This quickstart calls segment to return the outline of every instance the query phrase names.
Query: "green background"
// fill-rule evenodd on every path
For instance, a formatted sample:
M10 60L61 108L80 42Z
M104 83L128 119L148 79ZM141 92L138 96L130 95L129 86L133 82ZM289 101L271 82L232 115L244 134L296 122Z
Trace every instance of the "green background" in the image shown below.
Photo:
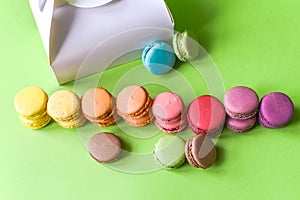
M91 159L81 142L76 130L61 129L55 122L43 129L35 131L22 127L13 106L13 100L16 93L23 88L32 85L38 85L50 94L59 89L73 89L73 84L58 86L47 63L47 59L27 0L1 1L0 12L1 31L0 36L1 95L0 102L1 118L0 161L0 199L28 199L33 200L48 199L190 199L299 199L300 175L300 137L299 86L300 30L299 21L300 0L246 0L242 1L234 0L166 0L172 12L176 23L175 29L179 31L186 29L194 31L199 38L199 42L206 48L218 67L226 89L239 85L246 85L256 90L260 97L267 93L274 91L286 92L293 100L295 105L295 114L291 122L283 128L270 130L257 125L250 133L239 135L224 130L217 143L219 155L216 165L206 170L193 168L186 164L177 170L160 170L152 173L136 174L124 173L99 164ZM178 63L178 71L188 77L198 95L207 93L203 80L192 76L189 70L189 64ZM107 71L104 86L112 89L114 81L129 69L141 63L138 61ZM138 139L123 135L122 139L126 140L131 149L138 151ZM157 134L155 139L164 134Z

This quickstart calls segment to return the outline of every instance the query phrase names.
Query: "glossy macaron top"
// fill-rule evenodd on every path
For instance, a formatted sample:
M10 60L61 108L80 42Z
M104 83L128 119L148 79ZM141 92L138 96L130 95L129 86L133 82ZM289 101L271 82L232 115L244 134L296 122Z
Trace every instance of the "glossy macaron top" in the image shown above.
M26 118L31 118L44 113L45 111L46 113L46 109L48 98L47 94L40 88L35 86L31 86L23 89L15 96L14 102L14 106L19 115Z
M204 132L206 132L218 129L224 125L224 123L226 115L225 110L223 105L218 99L213 96L208 95L204 95L197 98L190 103L188 110L188 114L187 116L190 126L192 126L202 130Z
M224 94L224 105L227 113L231 118L240 119L247 119L253 117L257 112L257 110L259 106L259 100L258 96L254 90L250 88L243 86L238 86L232 88Z
M116 102L117 110L121 113L127 115L133 114L143 109L149 97L148 93L147 92L142 86L136 85L132 85L125 88L118 94Z
M146 46L142 54L142 61L147 70L151 72L153 74L158 75L163 74L171 70L175 64L176 60L176 59L173 48L168 44L164 42L160 41L154 41Z
M73 92L69 90L59 90L51 95L49 98L47 105L47 110L49 115L55 119L62 120L66 120L69 118L74 118L74 115L79 115L81 111L80 100L80 98Z
M177 136L173 135L167 135L159 139L155 146L154 152L154 157L159 164L167 168L175 168L180 166L185 160L185 141L181 138Z
M110 163L116 161L119 157L121 153L122 144L120 139L115 135L111 133L105 132L101 133L99 133L93 136L89 141L88 146L88 150L93 158L99 162L104 163Z
M260 123L265 126L271 128L278 128L283 126L292 118L294 111L294 105L292 101L286 94L278 92L274 92L269 94L268 94L263 97L260 103L260 108L259 113Z
M158 94L154 99L152 107L152 112L155 117L160 119L163 120L170 120L175 119L183 114L184 110L184 105L181 98L175 93L171 92L165 92Z
M114 105L112 96L106 89L102 88L91 88L85 92L81 100L82 112L83 110L84 115L88 116L92 118L99 118L112 111Z

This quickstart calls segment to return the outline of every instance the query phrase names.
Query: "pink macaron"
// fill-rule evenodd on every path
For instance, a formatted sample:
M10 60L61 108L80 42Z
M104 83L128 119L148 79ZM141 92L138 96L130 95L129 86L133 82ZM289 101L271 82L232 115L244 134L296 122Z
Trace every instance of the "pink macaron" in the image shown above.
M257 116L256 118L256 114L254 117L244 120L239 120L228 117L227 116L226 123L225 122L227 129L231 130L232 132L239 133L243 133L251 130L254 126L256 122Z
M185 107L183 102L179 95L175 93L171 92L165 92L158 94L154 99L152 107L152 111L153 115L155 118L155 123L158 128L163 131L167 133L176 133L182 131L186 126L186 122L184 113L185 111Z
M229 117L234 118L232 119L243 120L248 119L253 117L257 114L259 105L259 100L258 96L254 90L250 88L243 86L238 86L232 88L224 94L224 105L227 113Z
M213 96L208 95L204 95L197 98L190 103L188 110L187 117L190 129L196 134L205 134L209 136L210 137L214 137L218 135L222 132L225 120L226 114L223 104L216 98Z

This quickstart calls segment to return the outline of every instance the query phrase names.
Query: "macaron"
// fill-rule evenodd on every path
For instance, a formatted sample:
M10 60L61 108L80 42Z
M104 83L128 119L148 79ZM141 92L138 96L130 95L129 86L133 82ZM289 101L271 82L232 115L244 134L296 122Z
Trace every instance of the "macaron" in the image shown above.
M190 165L197 168L201 168L205 169L208 168L214 164L216 160L217 154L217 152L214 144L210 139L210 138L204 135L200 134L195 136L191 138L186 142L185 149L185 155L187 160Z
M227 129L231 130L233 132L239 133L243 133L251 130L254 126L256 122L257 117L255 115L254 117L244 120L239 120L228 117L227 116L226 123L225 122Z
M130 125L136 127L146 126L146 125L150 124L153 118L153 116L151 110L152 100L149 94L145 88L141 86L137 85L131 85L129 86L124 88L118 95L116 101L116 105L118 114Z
M142 61L146 69L150 72L155 75L160 75L169 72L174 67L176 59L173 49L170 45L164 42L160 41L154 41L145 47L142 54Z
M120 157L120 156L122 149L122 143L120 139L115 135L112 133L106 132L102 132L104 133L99 133L94 135L89 141L88 146L88 150L91 156L97 161L101 163L111 163L117 161Z
M153 153L154 158L157 162L157 163L166 168L171 169L177 168L182 165L185 161L185 141L181 138L177 136L173 135L167 135L159 139L155 146Z
M174 51L178 59L184 62L187 61L191 61L195 59L199 54L200 48L200 46L196 40L192 38L195 38L190 32L186 31L182 32L184 33L177 32L174 34L173 39L173 45Z
M152 112L155 118L155 123L158 128L164 132L169 133L176 133L182 131L186 126L185 107L180 96L175 93L171 92L164 92L159 94L154 98L154 99L152 107Z
M61 126L64 128L74 128L82 126L86 121L86 119L82 113L81 108L81 104L80 99L76 94L69 90L59 90L51 95L47 104L47 111L50 116Z
M120 118L117 113L116 111L115 98L105 89L101 87L97 87L99 88L91 88L85 92L81 99L81 105L82 111L84 115L87 119L88 120L96 125L103 127L106 127L115 124Z
M187 117L190 129L196 134L204 134L209 136L210 137L214 137L218 135L222 132L225 120L226 114L223 104L215 97L210 95L204 95L195 99L190 103L187 114Z
M261 100L260 104L259 113L259 121L261 125L267 128L278 128L282 127L288 123L291 119L293 115L294 111L294 105L292 101L286 94L279 92L274 92L264 96Z
M254 90L248 87L242 86L238 86L232 88L225 93L224 98L224 105L228 116L234 119L242 120L251 118L255 115L256 115L258 110L259 104L259 100L258 96Z
M21 123L27 127L33 129L39 129L45 126L51 121L51 117L47 114L47 106L48 96L44 90L36 86L33 86L25 88L24 89L17 93L17 94L14 99L14 106L19 116Z

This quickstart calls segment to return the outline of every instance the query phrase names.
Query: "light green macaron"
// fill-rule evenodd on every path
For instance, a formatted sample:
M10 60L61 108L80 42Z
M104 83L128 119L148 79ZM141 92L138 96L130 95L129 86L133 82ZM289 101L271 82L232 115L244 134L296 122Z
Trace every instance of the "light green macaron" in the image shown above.
M181 138L177 136L173 135L166 135L159 140L155 146L154 152L153 152L155 160L158 161L156 162L165 168L167 168L172 169L177 168L182 165L185 161L185 141Z
M200 46L196 40L194 39L195 37L190 32L186 31L182 32L184 33L177 32L174 34L173 39L173 48L175 53L179 60L183 61L183 62L187 61L191 61L195 59L198 55L200 50Z

